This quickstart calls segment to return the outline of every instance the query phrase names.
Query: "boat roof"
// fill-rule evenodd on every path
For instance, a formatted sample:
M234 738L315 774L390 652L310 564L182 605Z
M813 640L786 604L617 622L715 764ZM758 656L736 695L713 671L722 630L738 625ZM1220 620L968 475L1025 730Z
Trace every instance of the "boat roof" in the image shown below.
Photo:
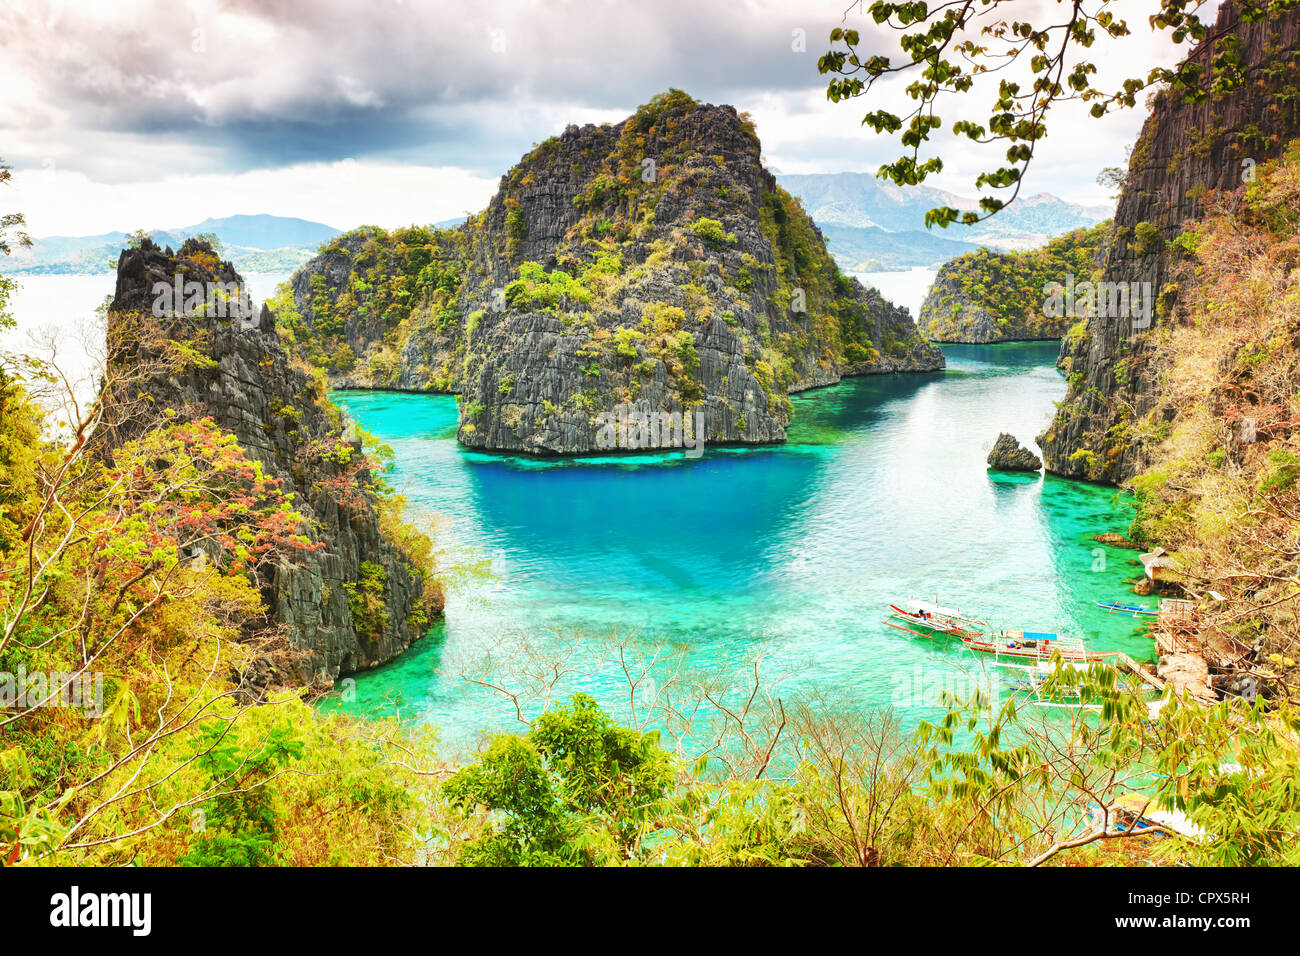
M1038 632L1018 630L1004 630L1000 636L1006 639L1018 641L1023 640L1056 641L1063 643L1072 643L1078 639L1065 637L1049 632Z
M1048 641L1052 650L1059 650L1068 655L1073 654L1086 654L1086 648L1083 641L1079 638L1071 635L1061 635L1057 633L1007 630L1001 633L994 641L995 646L1000 649L1013 642L1019 644L1028 641L1036 641L1040 648L1045 650Z

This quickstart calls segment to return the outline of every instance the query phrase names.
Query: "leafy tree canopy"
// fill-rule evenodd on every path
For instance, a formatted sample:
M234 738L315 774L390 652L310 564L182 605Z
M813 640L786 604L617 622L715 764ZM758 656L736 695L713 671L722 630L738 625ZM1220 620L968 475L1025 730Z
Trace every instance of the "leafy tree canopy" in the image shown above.
M941 97L971 93L979 76L1003 72L985 122L963 118L951 124L952 134L980 144L1005 143L1005 164L977 175L976 188L1012 191L1006 199L988 193L980 198L980 211L961 212L949 205L928 211L925 225L973 224L991 217L1016 198L1039 141L1046 135L1048 114L1057 103L1073 100L1089 103L1092 117L1135 105L1142 90L1162 84L1191 104L1240 87L1247 81L1237 35L1211 36L1212 25L1200 17L1205 0L1162 0L1159 12L1149 18L1152 30L1167 31L1175 44L1217 39L1208 76L1201 61L1185 61L1172 68L1153 66L1145 75L1126 78L1116 89L1104 89L1096 83L1097 67L1090 52L1100 37L1119 40L1132 35L1128 22L1117 14L1120 3L1105 0L1085 6L1083 0L1056 0L1063 13L1056 22L1032 22L1013 15L1011 0L952 0L940 3L875 1L867 8L873 22L897 32L901 59L865 51L857 29L835 28L829 36L833 48L819 59L819 72L831 75L826 96L834 103L870 94L879 80L896 75L913 77L904 90L915 106L904 116L879 107L866 113L861 122L875 131L898 137L905 153L879 169L878 175L899 185L917 185L944 168L939 155L922 155L934 132L944 125L937 110ZM1297 0L1241 0L1234 4L1239 22L1249 23L1286 14L1296 6ZM1027 4L1014 4L1015 12L1022 15ZM975 115L968 105L962 115Z

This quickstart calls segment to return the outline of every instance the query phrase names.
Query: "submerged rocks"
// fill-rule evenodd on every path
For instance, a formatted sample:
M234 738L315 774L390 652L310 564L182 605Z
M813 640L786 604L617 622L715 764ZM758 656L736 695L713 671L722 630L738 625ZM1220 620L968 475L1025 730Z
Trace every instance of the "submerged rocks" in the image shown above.
M1015 437L1008 433L1001 433L987 459L988 467L995 470L1023 472L1038 472L1042 467L1042 462L1033 452L1021 445Z
M1141 550L1141 546L1133 542L1121 534L1114 532L1106 532L1090 536L1092 540L1115 547L1136 550Z

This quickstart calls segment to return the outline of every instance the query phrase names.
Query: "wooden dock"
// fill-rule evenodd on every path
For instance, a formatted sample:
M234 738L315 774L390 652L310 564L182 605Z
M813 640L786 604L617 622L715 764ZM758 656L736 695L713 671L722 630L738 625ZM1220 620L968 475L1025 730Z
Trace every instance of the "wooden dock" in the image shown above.
M1195 606L1192 601L1166 598L1160 601L1157 617L1152 626L1152 635L1155 640L1159 654L1187 653L1205 657L1206 647L1199 634L1200 629L1195 615Z
M1122 652L1117 652L1116 659L1118 666L1132 673L1157 690L1163 692L1165 688L1165 682L1155 674L1148 671L1144 668L1132 657Z

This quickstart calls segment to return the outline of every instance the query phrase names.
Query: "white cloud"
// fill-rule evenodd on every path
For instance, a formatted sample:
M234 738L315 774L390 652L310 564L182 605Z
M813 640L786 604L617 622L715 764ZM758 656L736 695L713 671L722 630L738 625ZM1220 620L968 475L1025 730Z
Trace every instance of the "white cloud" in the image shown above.
M695 0L567 0L557 3L498 0L377 0L363 7L341 0L141 0L9 0L0 7L0 65L7 93L0 103L0 140L19 187L0 201L27 211L34 234L84 234L123 228L175 225L235 212L271 212L325 221L341 227L367 222L390 225L447 218L484 205L495 182L532 144L572 123L616 121L668 86L755 114L768 163L783 172L871 171L900 153L899 143L859 126L867 101L829 104L815 63L847 4L809 5L798 0L745 0L740 4L702 4ZM1068 105L1055 114L1025 187L1092 204L1106 198L1093 179L1101 167L1118 164L1141 126L1142 109L1097 121ZM1101 39L1091 52L1104 87L1158 63L1172 63L1183 52L1145 22L1160 0L1125 0L1122 9L1135 35L1117 43ZM983 153L942 135L936 142L948 166L931 184L971 196L977 172L999 164L1001 149ZM973 99L948 101L941 111L949 125L959 114L986 120L989 96L978 92ZM881 52L897 38L876 29L861 8L849 8L846 24L859 27ZM1015 16L1059 17L1058 0L1016 0ZM899 102L900 82L872 94L872 104ZM806 30L806 51L791 49L794 29ZM504 38L504 52L493 52L493 36Z
M6 193L6 207L25 213L32 235L89 235L118 230L166 228L193 224L207 218L244 213L265 213L316 220L345 230L369 223L387 228L445 220L482 209L497 187L497 181L457 169L350 160L324 164L305 164L233 174L176 174L153 182L97 183L81 172L35 170L14 178L14 188Z

